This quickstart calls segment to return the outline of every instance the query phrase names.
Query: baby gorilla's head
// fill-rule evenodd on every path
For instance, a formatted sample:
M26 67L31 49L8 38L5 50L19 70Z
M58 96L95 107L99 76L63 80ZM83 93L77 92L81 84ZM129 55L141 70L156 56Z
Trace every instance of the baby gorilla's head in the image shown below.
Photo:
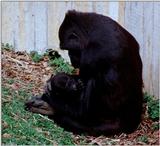
M45 89L45 94L49 95L50 96L58 96L60 92L61 95L62 93L62 92L67 94L69 92L70 94L71 90L73 93L73 91L77 91L78 89L77 82L69 75L64 73L60 73L54 76L52 74L50 78L46 83L45 87L44 91Z

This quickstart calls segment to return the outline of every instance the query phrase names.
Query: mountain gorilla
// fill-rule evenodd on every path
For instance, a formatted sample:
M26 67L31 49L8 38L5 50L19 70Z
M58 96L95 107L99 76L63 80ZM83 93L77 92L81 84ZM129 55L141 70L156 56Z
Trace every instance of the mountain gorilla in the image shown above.
M76 68L79 68L79 75L72 75L61 73L51 77L47 82L44 94L38 97L34 97L26 103L26 109L32 112L39 113L47 115L51 118L58 124L68 130L77 133L88 133L89 135L114 134L121 132L129 133L134 131L141 121L142 103L143 94L142 93L142 64L139 52L139 45L133 36L116 22L108 17L94 13L85 13L74 11L68 11L59 30L60 48L64 50L68 50L72 65Z

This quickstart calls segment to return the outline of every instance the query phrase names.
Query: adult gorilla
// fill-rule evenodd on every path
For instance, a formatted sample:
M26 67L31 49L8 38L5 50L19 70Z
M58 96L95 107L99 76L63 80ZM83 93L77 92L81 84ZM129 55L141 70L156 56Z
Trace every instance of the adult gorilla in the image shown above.
M108 17L94 13L85 13L73 11L68 11L63 22L60 27L59 31L60 47L61 49L68 50L72 65L80 70L79 75L69 75L64 73L60 73L55 76L52 76L47 82L45 93L39 97L35 97L26 103L26 108L30 111L48 115L56 121L60 125L66 129L78 133L85 132L91 135L96 135L105 134L103 135L114 134L120 132L124 132L129 133L134 131L139 124L141 119L142 105L142 64L139 52L139 45L133 36L112 19Z

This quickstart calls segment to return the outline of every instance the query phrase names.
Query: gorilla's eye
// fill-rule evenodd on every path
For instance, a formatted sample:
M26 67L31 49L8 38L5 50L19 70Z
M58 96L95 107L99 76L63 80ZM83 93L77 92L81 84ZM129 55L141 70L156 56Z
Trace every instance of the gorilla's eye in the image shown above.
M78 39L78 35L77 34L73 32L73 33L70 34L68 38L69 39Z

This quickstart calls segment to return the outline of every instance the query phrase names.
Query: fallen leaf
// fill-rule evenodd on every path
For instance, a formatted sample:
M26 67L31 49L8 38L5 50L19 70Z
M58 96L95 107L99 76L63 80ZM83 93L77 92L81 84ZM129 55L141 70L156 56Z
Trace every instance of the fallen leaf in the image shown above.
M17 90L21 87L20 86L18 83L12 83L14 84L10 85L12 89Z
M2 136L4 138L11 138L11 134L4 133Z
M2 128L4 128L4 129L9 127L8 123L4 121L2 121Z

